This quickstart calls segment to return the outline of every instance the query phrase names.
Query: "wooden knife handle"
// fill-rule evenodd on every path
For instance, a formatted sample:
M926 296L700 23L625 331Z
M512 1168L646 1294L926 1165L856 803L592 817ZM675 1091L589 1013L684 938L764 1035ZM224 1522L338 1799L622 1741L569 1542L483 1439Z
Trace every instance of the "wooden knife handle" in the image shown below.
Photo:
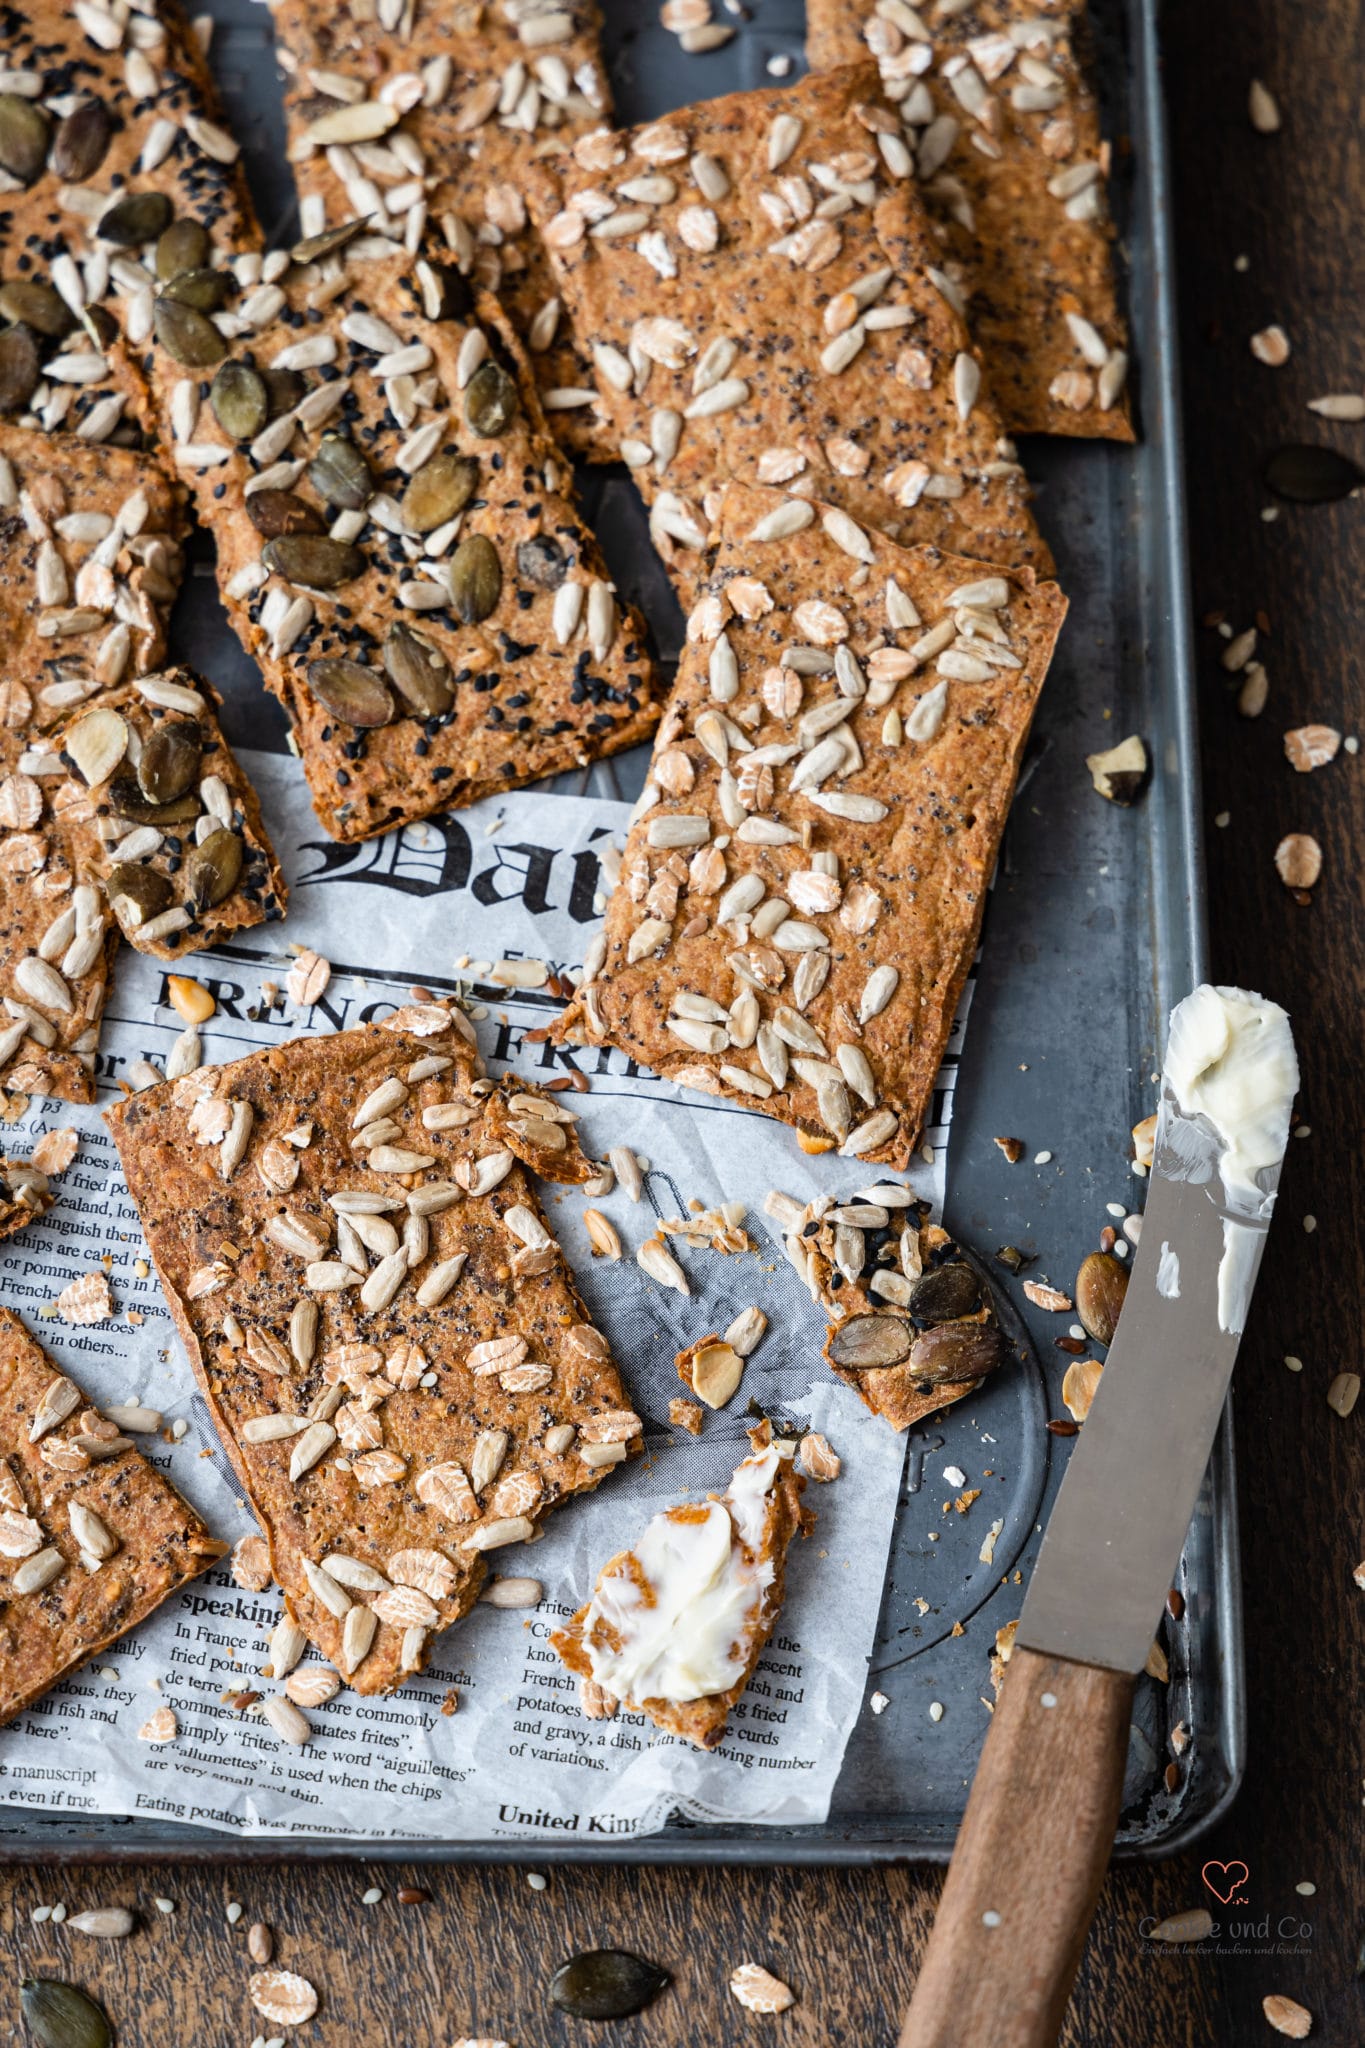
M960 2048L989 2042L992 2048L1054 2048L1112 1847L1120 1807L1134 1685L1132 1677L1015 1648L986 1739L899 2048Z

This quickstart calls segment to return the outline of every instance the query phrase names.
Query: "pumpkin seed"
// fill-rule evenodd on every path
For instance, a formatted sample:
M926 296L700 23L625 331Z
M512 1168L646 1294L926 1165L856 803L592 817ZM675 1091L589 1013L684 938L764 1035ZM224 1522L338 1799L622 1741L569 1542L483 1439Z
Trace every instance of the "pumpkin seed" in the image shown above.
M246 442L255 438L266 424L270 409L268 388L262 376L249 365L230 359L223 362L216 372L209 391L209 403L216 419L225 432L236 441Z
M1264 481L1278 497L1297 503L1325 503L1342 499L1365 483L1365 469L1338 449L1316 444L1290 444L1274 450L1264 466Z
M853 1370L878 1369L902 1363L911 1353L914 1333L911 1325L902 1317L885 1314L865 1314L852 1317L838 1327L830 1339L828 1349L830 1359L836 1365Z
M149 802L160 805L170 803L181 797L196 783L203 754L203 731L196 719L186 718L161 723L146 742L137 769L138 785Z
M230 274L210 267L194 267L177 272L163 286L162 297L193 308L201 313L210 313L222 309L234 285Z
M326 535L291 534L270 540L262 551L262 560L269 571L280 575L290 582L324 590L334 588L362 574L366 566L365 554L353 545L337 541Z
M107 152L113 131L113 122L104 101L92 98L84 101L60 121L54 137L50 161L53 173L65 182L74 184L85 183L98 170Z
M96 224L95 233L99 239L124 247L137 247L157 240L173 219L173 204L165 194L153 190L126 195L107 209Z
M390 680L404 701L423 716L439 716L450 708L454 697L448 664L443 654L401 621L390 628L383 650L384 666Z
M193 308L163 295L156 299L153 310L153 322L156 339L181 366L189 368L206 368L220 362L228 352L225 339L210 319Z
M541 535L521 543L517 550L517 565L519 576L525 581L537 587L552 590L557 589L564 581L570 567L565 552L558 541L547 535Z
M110 903L123 926L133 931L171 907L175 892L168 877L137 861L116 864L106 879L105 888Z
M997 1369L1003 1363L1007 1346L996 1325L971 1322L951 1322L937 1325L918 1336L910 1352L909 1369L916 1382L932 1387L980 1379Z
M1107 1345L1112 1342L1129 1281L1129 1268L1110 1254L1093 1252L1083 1261L1078 1274L1075 1291L1076 1310L1080 1321L1093 1341Z
M325 522L317 509L291 491L267 488L252 493L245 501L248 514L257 531L268 539L292 535L322 535L325 531Z
M347 436L336 432L323 435L317 451L306 472L309 480L325 502L344 510L361 510L367 505L374 492L374 481L365 457Z
M441 453L414 472L403 495L401 510L406 525L415 533L424 534L434 531L463 510L473 495L478 482L479 464L475 458L455 453Z
M388 722L393 715L392 699L382 679L372 670L360 664L342 659L316 661L309 664L306 674L310 690L329 712L346 723L359 728L372 728Z
M495 438L506 432L518 411L519 395L515 381L501 365L488 358L480 365L466 388L464 396L464 413L467 423L475 433L484 438Z
M915 1285L908 1304L910 1315L918 1325L937 1324L969 1316L981 1308L980 1285L970 1267L960 1263L948 1263L924 1273Z
M130 773L115 778L109 789L109 800L116 814L134 823L161 825L192 824L202 812L196 792L166 804L153 804L146 799L135 777Z
M193 849L186 862L185 875L189 900L197 910L215 907L226 899L237 885L243 868L244 850L240 836L221 826Z
M259 373L265 385L269 402L270 418L275 418L295 408L306 394L307 386L302 373L291 368L264 368Z
M14 280L0 288L0 313L10 320L19 322L50 338L59 338L67 333L74 323L71 311L54 288L47 284L30 280Z
M10 93L0 93L0 166L23 185L29 185L40 175L46 163L51 129L50 118L42 107L26 97Z
M550 1981L549 1994L553 2004L574 2017L597 2020L621 2019L640 2011L670 1983L669 1974L657 1965L625 1950L595 1950L576 1954L561 1965Z
M76 1987L55 1979L25 1980L21 1987L21 2007L24 2019L41 2048L111 2048L113 2037L109 2022L101 2007Z
M0 415L21 411L27 404L38 384L41 372L38 350L32 334L22 325L0 334Z
M294 262L302 265L320 261L344 247L367 227L371 216L366 214L302 240L293 246L290 253Z
M171 222L159 236L155 253L155 268L158 279L166 283L186 272L198 270L209 264L212 250L211 237L199 221L188 218Z
M496 608L502 590L502 570L496 549L486 535L471 535L461 543L451 562L450 585L454 607L465 624L473 625L487 618Z

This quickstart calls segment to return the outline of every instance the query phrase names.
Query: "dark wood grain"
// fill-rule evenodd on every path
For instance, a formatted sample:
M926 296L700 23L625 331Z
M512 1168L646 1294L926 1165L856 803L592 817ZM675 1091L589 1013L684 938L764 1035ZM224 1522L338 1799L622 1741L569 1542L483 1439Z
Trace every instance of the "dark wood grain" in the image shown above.
M1365 430L1316 422L1304 401L1365 382L1361 127L1365 10L1351 0L1169 0L1164 40L1174 138L1196 607L1242 626L1263 612L1270 707L1255 725L1235 716L1212 631L1200 636L1207 813L1231 812L1229 827L1209 832L1210 908L1216 973L1285 1001L1298 1029L1310 1139L1293 1146L1281 1197L1286 1224L1271 1241L1237 1390L1248 1640L1250 1773L1234 1814L1200 1854L1110 1875L1062 2039L1071 2048L1236 2048L1274 2039L1260 2010L1267 1992L1297 1997L1314 2012L1313 2043L1352 2048L1365 2038L1365 2003L1353 1969L1365 1923L1361 1846L1364 1597L1350 1578L1365 1541L1360 1499L1365 1406L1344 1423L1325 1404L1330 1376L1358 1363L1364 1311L1357 1219L1365 1212L1365 916L1359 861L1365 810L1361 761L1343 756L1311 778L1293 775L1281 754L1284 728L1316 719L1353 731L1361 717L1365 504L1293 512L1263 524L1259 462L1279 438L1326 438L1365 458ZM719 2048L771 2038L798 2048L893 2041L941 1880L934 1872L840 1873L562 1871L538 1894L517 1870L418 1872L433 1901L405 1909L392 1901L400 1873L355 1864L321 1870L8 1872L0 1880L0 1941L10 1970L71 1973L105 1999L128 2048L244 2048L259 2028L247 2006L245 1927L258 1916L278 1929L280 1960L318 1982L325 2005L303 2041L442 2048L468 2030L534 2048L593 2039L648 2048ZM1249 1864L1248 1918L1311 1922L1306 1955L1142 1953L1140 1921L1208 1901L1198 1868L1207 1855ZM641 1948L672 1970L676 1984L644 2016L598 2034L546 2011L542 1984L570 1949L613 1941ZM29 1923L32 1906L53 1899L138 1904L144 1924L137 1940L102 1947ZM778 2022L747 2016L726 1994L728 1971L753 1957L792 1982L801 2002ZM1324 877L1306 908L1283 891L1272 866L1275 841L1288 829L1313 830L1326 850ZM1286 115L1280 136L1255 135L1245 113L1253 74L1273 85ZM1254 362L1247 337L1273 318L1287 327L1294 355L1280 371ZM0 2001L0 2044L22 2038L13 1997ZM373 1910L357 1903L372 1875L388 1894ZM224 1920L234 1895L247 1909L235 1931ZM155 1892L178 1899L173 1918L155 1911Z

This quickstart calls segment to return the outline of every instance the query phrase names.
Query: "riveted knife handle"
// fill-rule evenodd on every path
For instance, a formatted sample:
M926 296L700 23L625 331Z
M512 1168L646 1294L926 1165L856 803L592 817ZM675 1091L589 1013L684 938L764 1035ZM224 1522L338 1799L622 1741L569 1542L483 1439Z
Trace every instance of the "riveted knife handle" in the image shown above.
M899 2048L1054 2048L1110 1856L1120 1807L1134 1687L1133 1677L1015 1647L982 1753L903 2032Z

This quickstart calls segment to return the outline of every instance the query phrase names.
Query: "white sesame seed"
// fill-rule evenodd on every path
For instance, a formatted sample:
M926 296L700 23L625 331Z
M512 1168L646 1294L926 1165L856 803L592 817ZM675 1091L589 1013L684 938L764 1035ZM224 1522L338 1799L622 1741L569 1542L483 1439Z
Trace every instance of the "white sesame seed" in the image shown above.
M244 1909L241 1903L237 1901L231 1901L226 1908L226 1915L229 1925L235 1925L241 1919Z
M371 1906L381 1901L384 1895L381 1887L371 1886L361 1895L361 1904Z
M1054 1156L1051 1150L1041 1150L1034 1155L1034 1163L1038 1165L1045 1165L1051 1162Z
M157 1909L164 1914L172 1914L176 1909L176 1902L168 1897L156 1896L155 1901Z
M1303 1216L1303 1226L1304 1230L1307 1234L1311 1234L1315 1232L1317 1228L1317 1220L1316 1216L1310 1213Z
M989 1909L982 1913L982 1924L989 1928L999 1927L1002 1917L996 1910Z
M1302 1896L1311 1897L1316 1895L1317 1887L1312 1881L1301 1881L1295 1885L1296 1893Z
M943 1469L943 1478L951 1485L960 1487L966 1484L966 1475L959 1466L949 1465Z
M937 1723L942 1720L945 1710L942 1702L934 1701L929 1705L928 1714L931 1722Z
M1107 1213L1112 1216L1122 1218L1126 1213L1125 1207L1122 1203L1114 1202L1108 1202L1106 1206Z
M890 1703L889 1696L880 1691L875 1691L870 1698L869 1705L874 1716L879 1716L885 1712Z
M527 1884L532 1891L542 1892L546 1890L548 1885L548 1880L541 1872L527 1872Z
M1051 1692L1044 1692L1040 1697L1040 1704L1045 1709L1052 1709L1056 1707L1057 1703L1057 1698L1055 1694Z

